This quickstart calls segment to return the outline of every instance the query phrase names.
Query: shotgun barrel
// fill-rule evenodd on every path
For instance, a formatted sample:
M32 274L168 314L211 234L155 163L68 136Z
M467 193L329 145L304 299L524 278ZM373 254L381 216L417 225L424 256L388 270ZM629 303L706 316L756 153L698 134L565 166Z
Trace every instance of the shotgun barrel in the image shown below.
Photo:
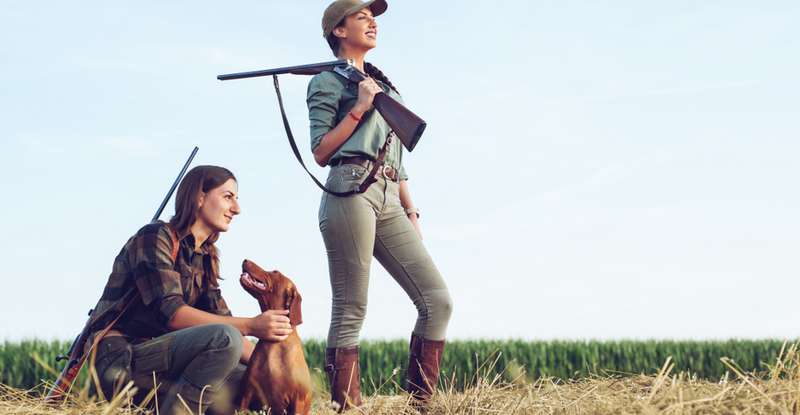
M352 61L348 60L339 60L319 63L269 69L218 75L217 80L231 80L248 78L266 76L285 74L308 75L314 75L321 72L333 70L337 66L348 66Z
M199 149L196 145L185 163L162 202L151 221L154 222L158 220L165 207L175 190Z

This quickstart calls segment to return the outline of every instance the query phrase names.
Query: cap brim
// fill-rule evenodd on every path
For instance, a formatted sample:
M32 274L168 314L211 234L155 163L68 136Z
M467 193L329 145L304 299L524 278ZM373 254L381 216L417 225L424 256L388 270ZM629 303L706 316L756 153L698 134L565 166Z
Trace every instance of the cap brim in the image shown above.
M373 16L377 16L382 14L388 9L388 5L386 1L384 0L374 0L372 1L371 1L368 7L370 7L371 11L373 12Z
M388 3L384 0L369 0L348 11L346 15L350 15L366 7L370 8L370 9L375 17L380 15L384 13L388 8Z

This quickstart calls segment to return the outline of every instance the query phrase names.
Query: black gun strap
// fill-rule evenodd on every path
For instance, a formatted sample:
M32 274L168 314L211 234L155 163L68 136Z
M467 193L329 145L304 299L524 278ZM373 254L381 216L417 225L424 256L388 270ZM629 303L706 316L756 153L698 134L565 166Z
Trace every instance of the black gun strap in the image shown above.
M376 182L375 176L377 172L383 165L386 152L391 141L391 130L387 137L369 174L356 190L344 192L339 192L333 191L327 188L310 172L304 163L292 133L284 107L281 94L277 75L273 75L274 84L284 126L289 143L296 158L303 168L319 188L328 193L340 197L345 197L365 192L372 183Z

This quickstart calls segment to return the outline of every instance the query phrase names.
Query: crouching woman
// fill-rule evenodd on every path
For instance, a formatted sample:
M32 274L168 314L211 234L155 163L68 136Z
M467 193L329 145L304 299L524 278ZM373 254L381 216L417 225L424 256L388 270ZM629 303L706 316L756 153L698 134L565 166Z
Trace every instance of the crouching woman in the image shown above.
M271 310L251 318L233 317L220 291L218 257L215 245L220 233L227 231L234 217L240 213L237 182L230 170L215 166L198 166L189 171L178 188L175 214L168 223L156 222L146 225L130 238L117 256L103 293L93 312L90 324L95 336L118 317L112 328L97 345L94 365L102 390L108 399L132 380L139 391L134 401L139 402L157 385L158 409L159 414L204 413L207 409L214 413L233 413L233 402L254 346L243 337L249 335L268 340L281 341L291 333L286 310Z

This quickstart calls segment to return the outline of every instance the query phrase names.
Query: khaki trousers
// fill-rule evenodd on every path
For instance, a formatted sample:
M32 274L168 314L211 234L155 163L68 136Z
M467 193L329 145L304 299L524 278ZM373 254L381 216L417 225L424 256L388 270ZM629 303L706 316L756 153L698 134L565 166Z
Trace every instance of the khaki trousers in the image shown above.
M418 316L413 333L430 340L444 340L451 312L452 302L446 285L401 205L399 197L399 184L378 173L378 180L365 193L347 197L337 197L323 192L319 212L319 225L327 251L332 292L332 310L327 347L351 347L358 344L359 334L366 312L370 265L373 255L406 292L418 310ZM345 164L331 168L326 184L330 190L347 191L357 188L368 173L367 167Z

